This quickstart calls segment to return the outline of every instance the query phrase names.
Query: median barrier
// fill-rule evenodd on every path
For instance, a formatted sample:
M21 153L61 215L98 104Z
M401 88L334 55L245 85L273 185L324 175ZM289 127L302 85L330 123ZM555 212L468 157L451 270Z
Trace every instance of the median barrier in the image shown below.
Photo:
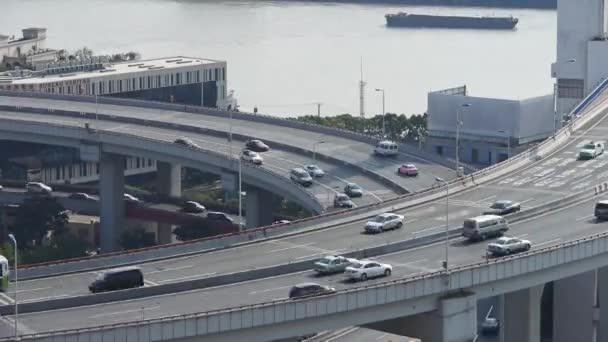
M313 260L305 260L284 264L276 265L198 279L126 290L70 297L23 303L19 305L19 313L28 313L107 303L189 291L231 284L282 275L310 270L313 272L312 267ZM341 254L346 257L361 259L371 258L428 245L445 240L446 232L442 231L421 236L413 236L408 239L396 242L348 252ZM585 190L572 195L522 211L505 216L509 223L514 223L534 217L574 204L579 203L595 196L593 191ZM462 226L448 230L448 239L453 239L462 236ZM0 315L10 315L14 313L14 305L2 305L0 309Z
M147 261L167 259L172 256L181 256L215 250L212 248L228 248L234 246L226 246L226 242L235 240L234 235L217 237L215 247L209 248L209 239L202 239L183 243L176 245L165 245L123 252L112 253L101 256L64 260L27 266L22 272L32 271L34 277L41 277L53 275L55 266L67 273L79 272L77 270L99 269L99 265L112 266L122 265L113 263L108 258L117 258L129 265ZM450 182L450 193L454 194L499 177L548 156L569 138L573 131L581 127L598 114L606 115L607 109L600 112L585 111L586 107L582 105L574 109L573 113L577 113L575 118L552 137L540 144L514 157L500 163L461 178ZM264 231L263 238L294 235L309 231L306 227L298 230L299 226L306 225L312 221L317 225L311 229L318 230L329 227L335 227L334 223L323 228L322 223L330 221L336 222L335 218L342 215L342 223L353 221L353 217L360 219L370 217L387 210L399 210L430 202L439 198L443 197L443 188L431 188L379 203L359 207L354 209L325 214L312 218L295 221L289 224L257 228L255 231ZM608 87L608 80L604 80L589 97L598 96ZM71 263L76 265L66 266L71 271L65 271L66 265ZM185 246L190 252L183 252ZM150 256L159 253L164 256ZM593 109L597 108L601 104L596 104ZM254 242L245 239L249 244ZM41 268L49 268L42 272ZM594 113L594 115L585 115L589 113Z

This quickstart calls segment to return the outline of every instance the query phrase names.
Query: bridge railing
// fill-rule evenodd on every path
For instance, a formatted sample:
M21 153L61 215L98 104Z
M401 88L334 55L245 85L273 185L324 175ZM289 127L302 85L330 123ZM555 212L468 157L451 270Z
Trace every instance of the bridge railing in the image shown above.
M608 232L597 234L518 254L499 258L487 258L482 261L459 266L452 266L447 273L445 270L417 274L382 282L339 290L332 294L319 297L313 297L296 300L290 299L282 299L221 309L208 310L196 313L175 315L129 322L117 323L85 328L68 329L21 335L23 340L42 338L49 338L55 336L109 331L115 329L125 329L131 327L170 324L174 322L183 322L188 319L196 319L217 317L217 321L224 319L230 322L236 313L248 310L261 310L260 314L264 313L264 309L279 305L295 305L302 304L305 308L309 302L313 304L320 300L329 300L347 295L361 293L366 290L385 288L391 286L402 286L402 293L411 291L412 297L441 293L447 290L456 290L477 284L512 277L561 265L608 253ZM502 265L502 275L491 276L486 273L486 279L482 279L481 274L475 275L471 272L484 268L488 271L490 267ZM507 270L506 265L515 261L520 261L519 267ZM436 282L449 276L449 288L445 288L445 282ZM11 339L5 338L0 341L8 341ZM567 248L571 249L567 252L563 252ZM562 250L559 255L555 252ZM393 297L393 301L400 300ZM229 329L218 329L220 331Z
M596 115L591 115L597 107L602 106L608 85L608 79L604 79L572 112L574 119L561 129L552 137L532 148L504 161L466 176L449 182L451 193L474 186L490 180L517 169L531 161L539 160L554 150L568 139L573 132L582 126ZM252 237L274 235L289 231L295 225L305 225L312 222L318 223L327 222L340 216L351 216L357 213L368 213L370 217L377 211L388 207L394 210L400 205L405 207L431 201L442 196L445 191L443 187L436 186L413 193L391 199L383 202L361 206L357 208L333 212L305 219L297 220L287 224L280 224L252 229L239 233L226 234L214 237L198 239L180 243L179 245L193 245L214 240L234 237L240 235ZM175 247L175 244L170 244L140 249L106 254L99 256L64 260L38 264L24 265L25 268L34 268L71 262L110 257L114 256ZM87 102L91 102L91 97L83 97ZM169 104L164 104L171 108L177 105ZM38 96L40 93L31 93ZM598 98L602 101L595 102ZM0 95L4 94L0 90Z

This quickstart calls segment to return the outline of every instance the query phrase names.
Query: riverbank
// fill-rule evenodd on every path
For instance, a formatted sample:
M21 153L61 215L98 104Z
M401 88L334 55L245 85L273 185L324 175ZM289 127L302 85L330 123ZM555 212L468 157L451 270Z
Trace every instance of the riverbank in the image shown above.
M431 6L447 6L470 7L512 8L543 9L557 9L557 0L283 0L286 1L329 3L342 3L365 4L401 4L408 5Z

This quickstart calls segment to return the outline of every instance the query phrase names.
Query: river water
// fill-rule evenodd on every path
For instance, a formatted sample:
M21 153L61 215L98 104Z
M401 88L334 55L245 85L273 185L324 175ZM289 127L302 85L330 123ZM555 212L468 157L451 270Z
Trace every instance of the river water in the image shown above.
M407 114L425 112L427 92L467 84L471 95L516 99L551 93L550 64L555 57L556 11L376 5L328 4L270 1L142 0L2 0L0 11L0 33L20 36L22 28L36 26L48 28L47 47L72 49L87 46L97 53L106 53L135 50L147 58L181 55L227 60L229 89L233 89L243 109L250 109L257 105L261 112L284 116L316 113L319 101L322 115L359 114L359 92L360 66L363 59L363 75L368 84L365 98L367 115L382 112L381 95L375 88L385 88L386 111ZM492 31L386 28L383 14L398 11L419 13L476 15L480 14L511 15L521 18L517 30L504 32Z

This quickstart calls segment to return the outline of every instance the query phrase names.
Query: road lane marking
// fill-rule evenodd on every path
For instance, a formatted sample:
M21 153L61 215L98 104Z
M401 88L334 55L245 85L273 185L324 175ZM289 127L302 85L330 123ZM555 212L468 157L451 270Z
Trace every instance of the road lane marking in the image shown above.
M525 233L527 234L523 234L515 236L515 238L520 238L520 239L525 237L529 235L530 234Z
M281 290L292 287L290 284L289 286L285 286L274 288L262 290L257 291L253 291L248 294L252 295L251 294L263 293L272 291Z
M43 290L50 289L53 287L45 287L41 288L27 289L20 290L16 292L19 292L17 293L28 292Z
M331 342L336 340L340 338L355 332L360 328L358 327L349 327L351 328L347 328L343 331L338 331L337 330L338 334L324 341L325 342Z
M14 301L11 297L6 294L2 292L0 292L0 299L1 297L0 301L7 304L11 304L15 302Z
M520 205L531 201L534 201L534 198L530 198L525 200L521 202L520 201Z
M150 286L155 286L159 285L158 283L151 281L146 279L145 281L144 279L144 284Z
M537 247L543 245L549 244L560 241L561 240L562 240L561 238L558 238L551 240L540 243L535 244L534 247Z
M497 197L498 196L495 195L485 198L479 200L474 202L475 203L485 202L486 201L493 198Z
M294 258L297 260L304 259L315 256L327 254L334 255L340 254L337 252L341 252L347 250L347 248L342 248L340 249L323 251L308 255L298 257Z
M212 273L207 273L195 275L188 276L176 278L169 279L165 279L157 281L159 283L164 283L171 282L188 279L192 279L193 278L213 276L214 275L218 273L216 272L210 272Z
M577 218L576 221L586 220L587 219L596 216L593 214L589 214L591 215L587 215L582 217Z
M414 231L413 234L416 234L429 231L438 229L443 228L445 227L445 223L444 225L434 226L436 227L427 228L422 230ZM444 218L445 220L445 217Z
M34 298L24 299L25 300L20 299L19 301L20 303L25 302L30 302L47 300L54 299L69 297L71 296L67 294L61 294L63 295L50 296Z
M388 335L388 333L385 333L376 338L376 340L378 340L382 339Z
M156 306L152 307L145 307L138 309L134 309L122 311L98 314L96 315L90 316L87 318L98 318L108 316L123 314L132 313L137 312L135 313L140 313L146 311L155 310L160 308L160 306Z
M183 266L172 268L170 268L158 270L148 272L144 272L145 275L154 274L164 272L166 272L180 270L194 267L194 265L186 265L188 266Z
M284 251L292 249L300 248L308 246L314 245L317 243L309 243L305 244L294 244L293 246L267 251L264 253L267 254Z

